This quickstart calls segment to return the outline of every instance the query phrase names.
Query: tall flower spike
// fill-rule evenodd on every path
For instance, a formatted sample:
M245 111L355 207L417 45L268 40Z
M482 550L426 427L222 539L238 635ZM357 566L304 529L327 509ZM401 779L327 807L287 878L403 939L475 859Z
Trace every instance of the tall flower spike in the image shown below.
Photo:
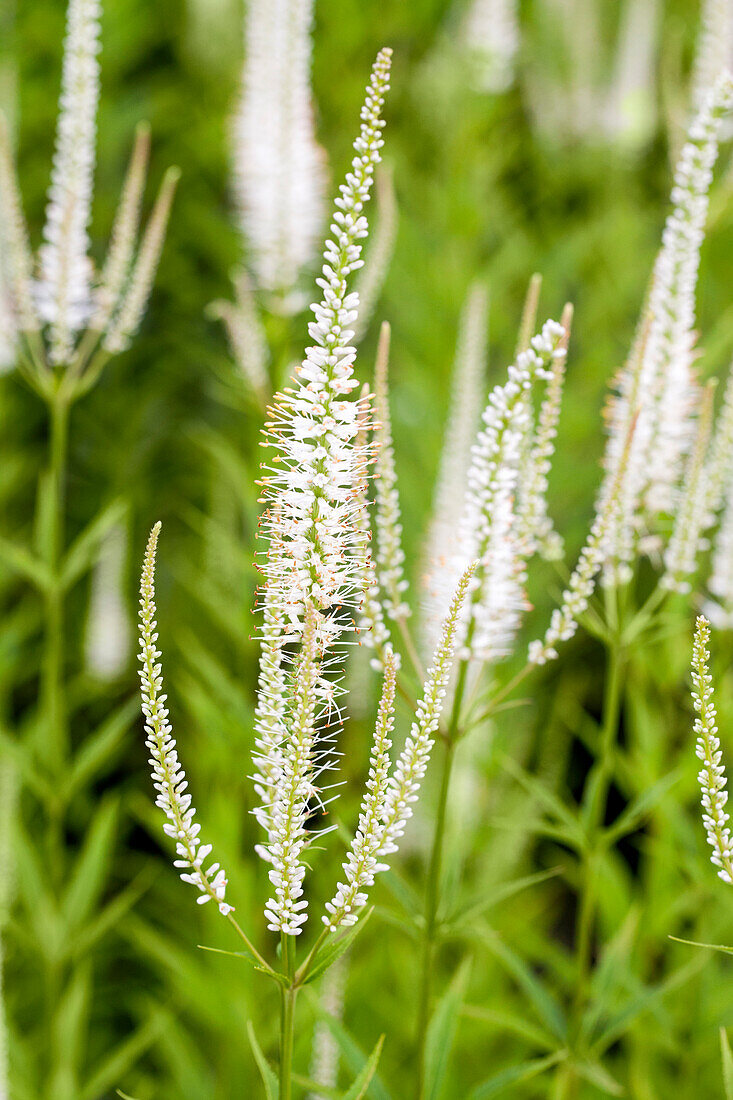
M402 529L389 404L388 371L390 343L390 325L385 321L381 327L375 371L375 408L376 424L374 433L377 450L375 468L376 506L375 524L377 536L377 560L379 581L385 595L384 604L387 615L393 619L406 619L410 614L410 609L404 598L408 583L404 575L405 556L402 547Z
M361 394L362 401L359 416L359 430L356 440L355 454L356 466L354 480L357 497L357 509L355 525L362 536L354 551L360 566L362 597L359 616L360 642L375 650L377 655L372 662L373 668L382 669L382 653L390 639L390 632L386 623L379 591L379 586L375 564L371 552L371 531L368 494L369 476L369 465L373 458L372 450L368 445L368 433L370 425L370 396L366 383ZM399 655L393 653L393 659L399 668Z
M437 641L443 604L436 608L430 594L436 590L436 579L448 565L454 555L455 537L461 518L471 458L471 448L480 427L480 411L485 398L485 380L487 356L487 338L488 294L485 285L477 282L471 288L464 304L460 321L453 372L450 402L432 508L432 517L428 535L423 582L425 606L424 629L427 647L432 652Z
M473 75L477 90L491 94L497 94L506 91L513 83L516 58L520 43L519 20L516 0L472 0L465 17L462 29L462 40L465 47L470 53L473 64Z
M286 729L270 812L270 836L264 856L272 865L268 875L275 891L264 908L269 930L291 935L299 935L307 918L307 902L302 898L305 869L303 854L314 834L308 832L307 823L311 814L310 801L319 792L315 784L319 770L324 770L324 765L317 762L317 687L320 675L318 613L311 605L307 610L301 646L284 721Z
M150 127L146 122L138 125L131 157L112 231L109 249L95 297L96 309L89 327L100 333L105 329L119 300L128 277L137 239L142 202L150 150Z
M359 315L355 325L355 340L360 342L368 327L388 272L394 249L397 232L398 210L391 165L383 164L377 171L375 184L377 217L375 229L364 266L357 277L356 286L360 304Z
M710 89L723 69L733 67L733 7L729 0L703 0L700 21L697 48L693 72L693 90L692 94L694 110L699 110L703 105Z
M10 142L10 137L5 116L0 111L0 238L3 243L4 267L16 322L21 332L36 332L39 327L39 320L33 298L33 259L29 244L28 235Z
M641 371L648 371L653 404L650 409L642 406L635 438L635 448L641 452L630 461L647 469L644 509L651 521L659 514L671 512L674 504L674 489L679 477L683 457L689 450L694 434L693 410L696 398L696 387L692 372L695 313L695 294L701 245L704 235L712 173L717 156L720 126L733 107L733 75L725 70L710 90L692 124L676 170L672 199L674 207L665 224L662 246L656 262L649 306L650 328L644 351L645 363Z
M115 353L125 350L138 330L146 310L162 249L173 199L180 176L179 168L169 168L166 172L155 204L144 233L126 290L103 341L106 350Z
M58 364L67 363L72 355L74 337L88 320L92 309L91 283L92 267L88 254L89 245L88 228L90 220L95 157L96 114L99 95L100 0L69 0L56 144L40 260L41 274L37 293L39 309L44 320L50 324L51 360Z
M557 643L571 639L578 628L578 620L587 608L594 590L597 575L608 558L609 536L618 525L621 506L621 497L636 425L635 419L629 426L625 445L615 477L610 483L605 482L601 489L595 515L588 537L579 557L578 563L563 594L560 606L552 612L550 623L543 638L529 643L528 658L530 663L540 665L557 658Z
M180 764L165 702L157 632L154 580L155 558L161 525L158 521L151 531L146 550L140 586L140 645L142 710L145 719L146 745L149 750L157 806L162 809L167 819L163 832L175 842L177 858L173 865L181 869L180 878L194 886L200 891L199 904L214 900L223 916L229 915L233 908L225 900L227 879L224 871L217 862L204 871L203 864L212 851L211 845L199 842L200 825L195 822L195 812L184 771Z
M519 482L518 535L524 554L528 557L539 551L548 561L562 556L562 541L554 528L548 512L547 498L548 478L560 414L567 355L555 357L552 366L552 373L540 410L536 429L530 438ZM573 311L573 306L567 303L560 321L565 333L561 344L567 353Z
M293 288L301 270L313 259L325 215L325 155L315 139L314 115L310 83L313 0L250 0L247 6L245 33L246 56L243 70L241 99L234 122L235 185L243 234L248 244L251 267L258 287L285 295Z
M476 563L471 563L459 581L440 635L423 690L423 695L417 706L416 717L390 779L382 817L382 828L379 858L398 851L398 840L403 834L419 795L420 786L427 770L435 734L438 729L447 692L456 644L456 634L462 606L467 596Z
M357 564L352 551L364 538L354 523L359 507L354 492L354 441L358 432L359 401L348 398L358 384L352 373L356 350L351 344L358 307L358 296L348 292L349 275L361 265L361 243L369 230L364 212L383 142L381 113L388 84L391 50L383 49L376 58L361 115L362 121L351 169L339 191L331 229L334 238L326 242L323 273L317 284L323 289L323 300L312 308L316 318L308 328L315 345L307 349L292 388L277 395L268 425L265 445L275 449L275 460L263 479L266 500L271 506L263 521L266 536L272 526L272 503L280 501L283 550L297 565L297 583L281 594L282 603L302 625L305 602L312 602L317 609L344 608L339 623L358 598L360 586ZM274 566L269 556L263 571L270 574ZM335 638L339 625L332 616L331 623Z
M495 660L509 652L527 603L524 591L526 568L517 529L515 507L523 442L531 426L528 397L535 382L551 380L553 360L566 354L563 344L564 328L550 319L508 370L508 382L494 387L483 415L483 425L473 449L464 508L452 561L437 579L435 598L438 607L447 605L440 589L450 592L468 560L478 561L462 620L459 639L462 659Z
M727 783L716 722L716 710L713 700L712 679L709 670L710 654L707 647L710 639L709 622L702 616L698 616L696 624L692 661L693 702L696 713L694 732L696 736L696 754L702 765L698 778L702 793L702 816L708 842L712 850L711 861L716 868L719 877L728 884L733 883L733 850L726 808L729 794L725 789Z
M359 913L367 901L367 889L373 885L375 875L388 868L378 859L382 843L382 818L385 810L391 764L390 752L394 725L394 707L396 676L396 663L391 648L387 646L383 660L384 677L369 765L369 774L359 816L358 826L346 860L343 865L344 882L339 883L333 899L326 904L327 915L322 919L330 930L355 924Z
M673 531L664 556L665 572L661 581L664 588L685 594L691 591L690 581L697 569L699 552L708 547L704 535L714 518L707 507L706 487L704 483L705 463L711 430L714 384L709 384L703 394L698 422L697 438L688 462L684 483L677 509Z

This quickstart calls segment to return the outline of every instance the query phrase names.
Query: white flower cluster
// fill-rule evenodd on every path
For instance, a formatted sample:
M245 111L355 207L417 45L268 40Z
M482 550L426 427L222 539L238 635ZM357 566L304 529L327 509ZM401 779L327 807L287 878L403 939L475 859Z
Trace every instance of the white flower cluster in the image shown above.
M435 579L450 563L454 553L456 532L461 519L465 490L471 459L471 448L480 427L480 412L485 396L485 380L487 356L487 334L488 294L484 284L476 283L469 292L461 312L453 371L450 402L433 501L431 521L427 541L423 582L424 608L424 631L428 650L432 651L437 642L442 606L442 589L436 587ZM440 594L441 606L435 606L435 592Z
M90 220L95 158L96 114L99 95L100 0L69 0L56 145L46 215L43 244L39 253L41 275L37 287L37 303L41 318L50 325L51 360L56 363L68 363L74 337L85 325L92 312L91 278L92 266L88 254L89 247L88 228Z
M710 636L709 624L703 616L698 616L696 624L692 662L693 700L696 716L694 724L696 739L696 755L703 765L698 775L698 779L702 793L703 822L708 842L712 849L711 861L716 868L719 877L728 884L733 883L733 846L728 825L729 815L726 809L729 794L725 789L727 783L716 722L716 710L713 700L712 679L709 670L710 655L707 648Z
M388 85L391 51L385 48L376 58L361 115L361 130L354 146L356 154L337 201L331 229L334 238L327 241L322 277L318 281L324 300L312 307L316 318L308 328L315 345L307 349L293 388L278 395L268 426L268 442L277 454L264 479L269 512L263 520L266 533L272 532L274 504L279 508L277 523L283 552L269 555L263 569L267 577L280 571L283 554L296 565L279 597L284 613L301 626L307 601L321 611L352 606L359 588L358 568L352 551L364 538L355 524L358 507L353 488L355 462L354 444L358 431L359 401L348 397L357 385L353 372L355 349L351 344L358 303L356 295L348 292L348 278L361 264L361 242L368 233L364 211L383 143L381 112ZM330 621L335 636L339 628L332 617Z
M362 537L354 551L358 561L361 580L362 599L359 610L358 625L360 640L367 648L374 649L377 654L370 663L378 672L383 666L381 655L390 639L390 632L386 622L380 594L376 568L371 551L371 532L368 491L369 481L369 465L373 459L372 450L368 445L369 419L368 388L366 384L362 391L362 403L359 420L359 433L357 437L354 483L357 502L355 525ZM391 653L398 669L400 664L399 655Z
M10 297L4 280L0 271L0 374L14 365L16 350L16 342L17 336L15 328L15 320L13 316Z
M376 420L374 435L376 450L375 475L376 505L375 526L377 537L377 571L379 583L384 593L384 610L392 620L406 619L410 614L410 608L403 596L409 585L404 575L405 556L402 547L402 527L400 519L400 507L389 404L388 372L390 333L390 326L385 322L381 328L375 375L375 400L374 405Z
M311 800L320 796L316 781L320 773L330 766L330 756L318 737L319 705L318 685L321 673L318 621L319 614L311 605L306 612L302 641L295 669L285 696L285 737L277 749L277 770L273 777L271 800L268 810L268 839L260 854L272 865L268 875L275 891L264 908L269 930L298 936L307 918L307 901L302 897L305 872L304 851L315 835L306 828L311 814Z
M325 216L326 165L324 152L316 142L310 75L312 47L313 0L250 0L246 9L245 50L241 97L234 123L235 184L243 234L248 245L248 260L258 287L284 296L293 289L301 270L313 260Z
M331 929L356 924L359 912L367 902L367 890L374 882L375 874L388 869L386 864L378 862L382 843L382 816L384 811L391 767L391 737L394 725L394 709L396 665L391 648L387 646L383 660L384 678L369 763L369 772L355 836L343 867L345 882L339 883L333 899L325 905L328 915L322 919Z
M141 580L140 644L142 712L145 718L146 744L149 750L156 804L165 814L168 820L163 826L165 833L175 842L177 857L173 864L181 870L180 878L200 890L199 905L214 899L222 915L228 915L234 908L225 901L227 879L224 871L217 862L205 869L202 865L211 853L213 846L199 842L200 825L195 822L195 812L184 771L180 764L165 703L167 696L162 692L163 683L157 632L154 580L156 548L161 525L157 523L152 529L147 545Z
M331 930L355 924L367 898L366 889L372 885L376 874L388 868L382 858L397 851L399 838L403 835L426 772L444 704L452 663L460 611L466 597L474 567L472 563L460 579L449 610L408 738L391 775L389 775L394 696L395 665L390 650L385 660L384 685L370 761L369 779L360 814L358 828L343 868L345 882L339 883L333 899L327 904L323 922Z
M472 0L463 22L461 38L473 61L473 77L477 90L490 94L498 94L507 90L513 84L516 59L520 43L519 19L517 0Z
M560 414L567 357L558 355L553 361L552 372L540 410L536 429L526 434L524 442L525 453L520 467L518 517L518 536L523 549L524 556L528 558L539 551L548 561L562 556L562 540L555 530L548 512L547 496L549 476ZM564 331L563 346L567 349L572 318L572 306L566 305L561 322Z
M509 651L527 604L524 588L526 577L525 558L516 520L515 501L518 489L523 442L531 427L529 404L531 389L535 381L551 381L553 363L566 355L563 326L550 319L508 370L508 382L494 387L483 415L483 425L473 449L463 516L451 565L438 575L434 598L440 607L441 597L439 586L450 591L468 561L478 561L460 628L459 641L462 659L495 660Z
M631 421L635 427L622 488L618 521L610 535L606 580L615 584L628 580L642 522L652 527L659 514L673 512L684 458L694 440L697 390L692 371L695 313L695 289L708 204L708 193L717 152L720 123L733 104L733 76L723 73L692 124L677 168L672 196L673 209L666 221L661 248L654 269L649 300L629 361L619 376L617 397L611 402L608 444L605 463L607 483L615 479Z
M88 226L90 221L95 157L96 114L99 95L99 40L101 0L69 0L57 137L42 245L38 257L38 279L34 282L34 262L22 208L7 126L0 116L0 266L12 312L12 325L20 339L48 325L48 360L55 365L74 365L80 376L99 340L109 354L127 348L144 315L161 251L179 170L168 170L148 224L138 245L140 211L148 159L149 133L147 127L139 127L111 238L107 260L97 281L89 254ZM34 361L47 356L36 336L31 342ZM85 327L90 341L80 345L77 338Z

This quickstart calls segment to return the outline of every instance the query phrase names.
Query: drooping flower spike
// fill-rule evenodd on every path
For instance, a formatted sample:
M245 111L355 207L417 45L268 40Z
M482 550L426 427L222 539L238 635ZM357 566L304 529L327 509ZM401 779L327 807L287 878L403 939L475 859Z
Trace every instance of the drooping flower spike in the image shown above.
M268 510L262 523L266 538L272 531L273 504L278 506L278 540L283 554L296 564L291 584L280 592L280 603L293 623L303 626L304 608L310 602L318 611L333 611L328 620L322 617L321 628L330 628L334 639L348 622L348 611L357 605L360 595L360 577L354 551L364 539L357 521L359 506L354 490L355 440L358 433L359 400L350 396L358 384L352 371L356 352L351 342L358 309L358 297L348 289L351 274L361 266L361 242L369 229L364 212L383 141L381 112L388 86L391 50L383 49L376 58L362 111L362 126L354 145L355 156L337 200L319 284L323 292L322 302L312 307L316 318L308 328L315 345L309 348L292 387L278 394L271 410L264 445L273 448L275 456L263 479ZM270 553L262 568L267 578L281 570L277 556Z
M696 754L702 765L698 778L702 793L702 815L708 843L712 850L710 858L720 878L728 884L733 883L733 845L728 824L729 816L727 811L728 793L726 789L727 782L716 722L716 710L713 700L712 678L709 669L710 654L708 648L710 637L709 622L702 616L698 616L696 624L692 661L693 702L696 715L693 729L696 736Z
M200 842L200 826L196 821L187 779L179 760L164 693L157 632L154 571L157 546L161 525L158 521L151 531L146 549L140 587L140 669L142 709L145 720L146 745L150 752L150 762L157 806L162 809L167 819L162 829L175 843L177 859L173 863L180 871L181 879L195 886L199 892L199 905L213 899L224 916L228 915L234 908L226 902L227 876L217 862L204 869L203 864L211 854L212 846Z

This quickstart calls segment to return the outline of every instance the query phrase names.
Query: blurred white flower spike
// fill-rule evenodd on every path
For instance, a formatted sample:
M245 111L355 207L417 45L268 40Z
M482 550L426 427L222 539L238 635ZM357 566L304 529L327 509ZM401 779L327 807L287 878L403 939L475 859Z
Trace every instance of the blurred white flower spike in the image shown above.
M236 198L251 271L257 288L278 295L282 309L299 308L300 299L291 295L300 274L314 260L326 213L326 157L316 140L311 78L313 0L248 0L245 25L245 55L240 102L234 122L234 166Z
M514 81L516 60L520 44L519 12L517 0L472 0L464 18L461 30L462 43L472 62L472 76L477 90L489 94L497 94L507 91Z
M618 377L609 409L609 436L605 460L607 487L616 479L631 421L636 421L620 492L618 512L608 539L608 554L604 569L606 583L617 584L628 582L642 534L655 533L659 517L674 513L686 459L696 437L696 411L699 401L699 390L693 370L695 332L695 292L713 168L717 156L720 125L733 106L733 75L722 72L692 124L676 170L672 198L673 208L666 221L661 248L654 267L648 300L630 358Z
M36 264L31 253L7 125L0 115L0 265L16 340L18 364L33 387L47 397L53 393L55 368L64 368L64 396L68 401L90 389L110 354L126 349L139 326L148 302L165 235L179 170L168 170L149 223L138 248L138 231L148 158L149 130L140 125L113 230L107 259L99 276L89 255L89 232L94 180L97 108L99 98L100 0L69 0L56 140L43 237Z

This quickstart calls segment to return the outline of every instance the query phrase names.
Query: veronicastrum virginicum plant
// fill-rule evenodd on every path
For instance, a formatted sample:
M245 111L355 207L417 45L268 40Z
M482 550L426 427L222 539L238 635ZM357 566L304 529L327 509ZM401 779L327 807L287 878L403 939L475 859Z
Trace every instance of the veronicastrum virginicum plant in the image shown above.
M256 850L268 864L272 892L263 909L268 929L280 935L280 962L270 965L238 923L227 893L227 875L218 863L208 864L212 846L203 843L165 706L154 602L154 565L160 525L154 527L148 543L141 584L141 675L143 706L157 804L166 815L165 833L174 841L181 877L199 890L198 903L213 901L239 934L256 965L279 984L282 999L279 1087L281 1100L291 1096L295 1006L299 989L323 972L348 945L342 931L356 924L376 874L385 869L410 816L426 769L445 698L460 609L470 581L471 565L459 580L405 745L394 764L391 755L397 661L389 645L383 652L384 679L366 785L356 831L343 863L342 877L321 915L321 931L299 964L295 950L309 913L303 887L308 846L321 834L308 826L311 818L324 804L324 775L334 769L331 726L338 696L344 637L351 629L347 608L355 610L361 598L361 572L366 546L360 503L355 503L354 486L364 475L365 456L359 422L367 408L365 399L354 397L352 323L358 314L358 295L348 289L349 277L360 265L361 242L368 231L364 212L383 142L381 112L388 85L391 51L384 49L377 57L369 84L352 166L338 197L319 285L324 293L309 332L316 344L309 348L290 389L277 396L267 434L279 462L272 473L265 467L267 557L263 565L263 620L254 758L256 792L260 802L254 813L266 836ZM252 1036L260 1066L266 1065Z
M43 601L43 653L39 679L38 715L23 722L38 733L28 746L42 776L31 797L38 799L29 831L50 860L45 909L56 916L59 950L44 935L32 961L46 968L47 988L54 990L39 1014L39 1027L49 1027L58 1004L84 987L80 968L71 966L74 951L84 954L83 944L100 914L94 910L95 892L74 910L74 876L89 875L90 846L83 849L76 864L65 858L66 813L82 773L76 766L86 750L89 763L93 737L75 748L71 730L72 703L67 690L68 632L65 625L67 592L89 569L106 532L122 517L119 502L104 508L71 546L67 541L65 491L69 418L72 405L92 388L110 357L128 348L144 316L163 242L178 175L176 168L166 173L145 230L139 229L150 142L148 126L139 126L104 264L96 272L89 254L100 74L99 64L101 3L97 0L69 0L55 147L41 245L34 258L25 220L7 123L0 115L0 291L5 357L15 364L18 375L44 402L48 410L49 462L39 481L33 548L28 550L3 537L0 541L2 563L34 585ZM37 1059L38 1074L45 1073L56 1096L80 1093L71 1051L40 1043L45 1053ZM90 836L91 847L114 843L114 812L111 803L102 807Z

